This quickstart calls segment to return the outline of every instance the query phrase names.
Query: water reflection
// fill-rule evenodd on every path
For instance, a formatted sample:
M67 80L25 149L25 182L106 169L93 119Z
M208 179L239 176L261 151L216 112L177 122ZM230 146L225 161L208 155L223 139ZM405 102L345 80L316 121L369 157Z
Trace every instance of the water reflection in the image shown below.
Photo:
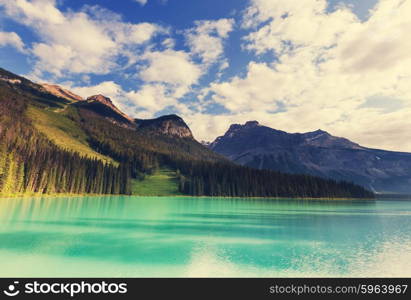
M385 263L395 261L398 255L411 256L411 245L409 235L411 228L411 202L390 200L380 201L316 201L280 199L269 200L257 199L158 198L146 198L115 196L107 197L0 199L0 276L41 276L40 272L45 272L44 276L118 276L356 276L366 276L377 270L377 276L411 276L410 263L402 260L395 265L383 268L375 262L376 256ZM34 268L41 263L43 268ZM82 266L73 270L74 265ZM61 266L66 266L59 272Z

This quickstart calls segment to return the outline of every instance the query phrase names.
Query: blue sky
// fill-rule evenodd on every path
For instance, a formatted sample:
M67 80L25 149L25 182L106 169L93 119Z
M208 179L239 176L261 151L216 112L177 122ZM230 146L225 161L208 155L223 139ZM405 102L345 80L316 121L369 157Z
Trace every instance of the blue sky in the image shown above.
M350 138L367 146L407 151L411 151L411 142L403 143L404 139L411 140L409 133L402 133L410 118L409 71L404 67L409 61L407 36L409 23L405 17L410 6L410 0L227 0L90 0L0 0L0 66L36 81L57 83L85 97L98 93L106 94L125 112L138 118L149 118L169 113L177 113L187 121L198 139L211 140L224 133L230 124L255 119L268 126L292 132L311 131L319 128ZM383 121L384 128L376 125Z

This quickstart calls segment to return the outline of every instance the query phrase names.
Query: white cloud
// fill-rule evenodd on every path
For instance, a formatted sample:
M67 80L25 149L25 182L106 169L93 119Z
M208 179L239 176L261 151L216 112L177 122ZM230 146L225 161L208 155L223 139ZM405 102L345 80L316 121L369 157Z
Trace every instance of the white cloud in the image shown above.
M187 105L178 100L188 93L193 85L197 84L200 78L204 73L204 69L193 61L190 53L167 48L165 51L154 51L150 49L140 56L141 61L145 62L145 65L140 68L138 72L138 78L144 82L137 90L125 91L118 84L111 81L107 81L95 86L79 87L72 87L73 92L83 96L100 93L112 98L116 105L126 113L134 117L141 118L150 118L154 117L156 113L165 109L169 108L182 114L188 114L192 112ZM172 43L168 39L167 44Z
M171 38L167 38L162 42L162 46L163 46L167 49L171 49L175 47L175 40Z
M23 0L14 1L4 0L0 0L0 5L4 6L6 10L7 15L14 17L22 22L30 24L37 22L41 23L60 24L64 23L65 19L64 15L56 8L56 0L35 0L31 1Z
M411 39L408 38L411 31L411 23L408 17L411 13L411 0L380 0L367 21L360 21L350 9L342 6L334 12L326 12L326 0L290 0L286 1L272 0L253 0L245 15L243 26L252 32L245 38L244 48L258 55L272 52L278 59L264 63L250 62L246 76L237 76L225 82L211 84L209 91L214 93L213 100L225 106L235 117L242 118L245 112L252 119L266 120L265 124L288 131L307 131L321 128L341 136L345 136L368 146L411 151L410 133L404 129L411 126L411 50ZM363 107L366 100L378 94L385 99L400 99L404 105L403 109L389 112L374 107ZM273 114L278 108L282 109Z
M148 51L140 58L146 62L145 66L141 68L138 74L140 79L144 82L138 90L134 90L123 93L121 102L124 108L127 112L135 117L142 118L150 118L154 117L156 113L167 108L172 108L180 113L189 111L188 107L178 100L188 93L192 86L196 84L203 73L203 70L191 60L190 56L187 52L168 49L163 51Z
M191 50L190 52L173 50L175 42L172 38L165 39L162 44L167 49L163 51L154 51L150 49L144 53L140 58L147 63L139 70L138 77L145 82L139 90L126 93L127 103L137 106L136 111L139 117L153 117L156 112L169 108L176 110L181 114L193 114L192 108L178 100L184 96L192 90L192 87L198 83L200 78L206 73L211 63L216 62L222 58L223 50L223 40L227 37L233 26L233 20L226 19L222 19L217 21L200 21L196 22L196 27L186 32L186 37L188 38ZM225 60L221 60L221 70L227 67L229 63ZM198 55L202 58L202 64L196 63L193 58ZM201 103L192 105L195 108L201 106Z
M33 44L32 53L38 59L35 66L37 73L50 72L62 77L64 73L84 73L105 74L124 65L124 62L119 65L119 61L122 57L127 59L126 67L129 62L134 63L139 47L151 40L153 36L159 33L166 33L165 29L158 25L146 23L135 24L122 22L121 17L109 11L96 6L86 6L79 12L70 11L63 13L58 9L54 0L36 0L30 1L24 0L14 1L0 0L0 6L4 7L6 15L31 28L39 36L40 42Z
M203 63L208 64L214 63L221 57L224 52L224 47L223 43L233 29L234 23L234 19L220 19L215 21L199 21L195 22L195 27L187 31L186 34L187 43L191 50L192 54L196 55L201 58Z
M146 5L148 1L149 0L133 0L138 3L142 6Z
M113 102L115 102L117 98L124 94L124 93L120 85L112 81L104 81L97 85L92 86L88 86L78 87L69 86L65 87L84 98L85 98L89 97L93 95L102 94L110 98L112 98Z
M230 111L238 113L264 110L275 110L276 108L275 100L281 96L281 91L277 90L277 87L282 85L282 80L267 64L249 63L247 75L245 78L235 77L230 82L216 83L212 84L210 90L214 93L213 100L227 108Z
M25 46L19 35L14 32L0 32L0 47L7 46L11 46L15 48L19 51L21 52L25 52Z
M177 51L168 49L168 50L161 52L148 52L141 57L143 59L148 61L148 66L142 70L139 74L142 79L147 82L162 82L178 86L189 86L197 82L202 73L201 68L193 62L191 60L188 53L181 51Z
M120 23L113 24L112 30L113 30L116 42L123 44L142 44L147 42L151 40L153 36L159 33L167 33L167 30L157 25L149 23L129 24L122 23L118 22Z
M138 106L134 111L135 115L140 118L149 118L153 117L156 112L170 106L177 106L178 102L177 98L173 96L173 91L169 89L166 85L157 83L158 84L147 84L143 86L140 90L128 92L126 95L128 100L135 106Z

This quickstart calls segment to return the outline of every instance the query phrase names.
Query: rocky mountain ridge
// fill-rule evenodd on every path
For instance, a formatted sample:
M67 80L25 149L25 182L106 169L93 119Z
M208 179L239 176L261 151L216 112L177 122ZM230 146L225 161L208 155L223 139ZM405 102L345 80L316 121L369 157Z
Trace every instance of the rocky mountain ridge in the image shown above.
M58 97L60 97L73 102L79 101L83 101L85 99L84 98L66 89L65 89L58 85L52 84L44 83L40 85L48 92Z
M329 178L354 182L374 191L382 193L396 193L411 194L411 153L394 152L364 147L345 138L336 137L325 131L321 130L304 133L289 133L260 125L257 121L250 121L243 125L237 124L231 125L228 131L209 145L210 149L225 156L234 162L243 165L256 168L273 170L297 174L307 174Z

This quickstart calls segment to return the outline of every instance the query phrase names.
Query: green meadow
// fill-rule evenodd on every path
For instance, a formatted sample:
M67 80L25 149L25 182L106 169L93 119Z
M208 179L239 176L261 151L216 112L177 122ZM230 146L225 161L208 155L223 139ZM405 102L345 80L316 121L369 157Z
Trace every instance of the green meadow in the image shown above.
M174 171L166 169L159 169L151 175L146 175L143 181L133 180L132 189L132 195L149 196L176 196L183 195L179 192L178 185L178 180Z

